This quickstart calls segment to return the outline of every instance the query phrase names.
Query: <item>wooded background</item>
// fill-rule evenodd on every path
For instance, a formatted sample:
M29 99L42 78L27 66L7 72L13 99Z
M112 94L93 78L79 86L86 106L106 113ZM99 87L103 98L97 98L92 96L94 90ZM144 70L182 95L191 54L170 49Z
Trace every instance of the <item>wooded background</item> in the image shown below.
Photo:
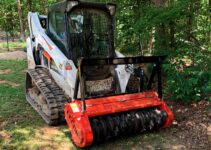
M167 54L168 58L163 66L167 82L166 87L166 93L170 93L171 98L188 102L201 99L207 99L211 100L211 28L211 0L97 0L100 2L112 2L117 4L116 27L116 48L123 53L130 55L150 55ZM11 37L18 37L22 40L25 40L28 33L27 13L30 11L38 12L41 14L47 14L47 10L48 6L56 2L56 0L0 0L0 32L6 32ZM96 0L89 0L92 1L98 1Z

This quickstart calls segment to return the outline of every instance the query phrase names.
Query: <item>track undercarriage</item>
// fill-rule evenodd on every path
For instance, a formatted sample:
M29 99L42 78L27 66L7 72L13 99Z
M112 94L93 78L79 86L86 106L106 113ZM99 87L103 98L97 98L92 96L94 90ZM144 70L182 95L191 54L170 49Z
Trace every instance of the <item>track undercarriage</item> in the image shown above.
M48 74L48 70L43 68L36 68L38 69L34 69L28 70L26 78L26 96L27 100L39 114L40 114L47 124L52 125L57 125L65 122L64 115L64 106L68 101L63 92Z

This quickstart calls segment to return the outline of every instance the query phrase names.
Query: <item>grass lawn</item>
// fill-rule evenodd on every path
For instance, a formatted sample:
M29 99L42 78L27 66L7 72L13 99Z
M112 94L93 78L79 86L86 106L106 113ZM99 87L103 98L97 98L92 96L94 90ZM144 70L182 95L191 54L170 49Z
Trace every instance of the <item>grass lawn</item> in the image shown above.
M9 50L9 51L5 49L2 49L1 47L0 52L1 53L13 52L15 50Z
M51 149L57 149L61 148L65 146L71 148L72 146L70 141L69 132L66 126L56 127L48 127L39 116L30 106L25 100L24 89L24 78L26 66L26 61L18 61L0 60L0 70L10 69L10 73L4 74L0 74L0 81L10 81L0 85L0 145L0 149L44 149L44 148ZM12 87L9 83L14 83L19 86Z
M73 145L70 140L70 134L68 129L66 125L55 127L51 127L47 126L41 118L32 108L25 99L24 90L24 82L25 72L27 67L26 60L19 60L21 61L13 60L0 60L0 149L36 149L62 149L60 150L69 149L76 149ZM135 135L129 137L117 139L117 140L106 142L102 144L93 146L88 149L92 150L103 149L101 150L113 149L117 150L126 149L132 149L136 150L145 149L171 149L171 146L175 144L180 144L181 142L168 135L169 131L174 132L178 130L175 128L168 128L164 129L150 133ZM12 86L14 84L17 86Z
M18 49L22 49L26 48L26 43L24 42L9 42L9 47L10 51L13 51ZM4 52L8 52L7 46L7 42L0 42L0 53Z

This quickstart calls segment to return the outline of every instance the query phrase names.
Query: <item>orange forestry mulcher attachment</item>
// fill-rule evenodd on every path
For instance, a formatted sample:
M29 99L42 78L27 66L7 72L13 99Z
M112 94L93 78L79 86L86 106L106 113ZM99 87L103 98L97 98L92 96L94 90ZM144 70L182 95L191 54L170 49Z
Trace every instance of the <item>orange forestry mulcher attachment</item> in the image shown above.
M86 112L82 112L82 102L77 100L72 102L65 105L65 118L71 133L73 142L79 147L83 148L84 147L89 146L93 143L98 142L119 136L124 135L126 131L130 131L132 133L138 133L142 132L146 130L150 130L158 128L163 128L169 126L172 122L174 117L172 112L163 100L159 100L156 92L142 92L144 93L128 94L124 95L114 96L103 98L89 99L86 103ZM151 111L155 110L153 116L149 116L143 112L145 109ZM119 123L123 123L117 120L121 118L127 120L129 124L124 126ZM132 114L130 118L126 118L128 114ZM143 118L143 116L147 116L149 118ZM101 120L97 120L101 116Z
M91 145L94 143L99 143L121 136L132 134L140 133L166 127L171 125L174 117L172 112L161 97L162 95L161 90L158 90L158 92L152 90L149 90L138 93L116 95L103 97L93 98L88 98L85 100L83 93L80 99L75 98L73 101L65 105L65 118L69 128L72 136L72 140L77 147L83 148ZM106 60L106 65L108 62L113 64L121 62L121 64L126 63L121 60L112 59L110 62ZM79 77L78 80L83 81L83 75L79 73ZM76 89L75 93L79 92L78 91L78 85L76 81ZM83 86L79 86L82 94L83 92ZM134 59L135 62L139 62L140 59ZM128 58L124 58L124 60L128 60ZM79 71L81 71L81 67L79 67ZM151 82L147 87L150 87ZM89 60L89 64L92 64L91 62ZM99 63L98 61L93 64ZM102 64L102 59L100 59L100 60ZM134 61L131 60L130 63Z

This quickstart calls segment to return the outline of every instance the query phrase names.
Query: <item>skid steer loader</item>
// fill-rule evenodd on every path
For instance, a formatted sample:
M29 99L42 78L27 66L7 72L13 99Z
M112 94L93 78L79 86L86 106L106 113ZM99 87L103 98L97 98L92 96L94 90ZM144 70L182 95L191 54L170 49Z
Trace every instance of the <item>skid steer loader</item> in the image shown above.
M58 125L66 121L71 133L71 138L75 145L82 148L90 145L94 143L98 143L118 137L166 127L172 123L173 119L173 114L162 98L161 64L166 56L148 56L126 57L114 49L114 19L116 8L114 4L93 3L77 0L65 0L54 5L49 8L47 17L31 12L28 15L28 19L30 32L30 36L27 40L27 48L28 70L26 74L26 99L40 115L48 125ZM144 64L149 63L153 64L152 72L147 81L145 70L140 67L136 67L136 64ZM157 84L157 90L153 90L152 86L156 80Z

